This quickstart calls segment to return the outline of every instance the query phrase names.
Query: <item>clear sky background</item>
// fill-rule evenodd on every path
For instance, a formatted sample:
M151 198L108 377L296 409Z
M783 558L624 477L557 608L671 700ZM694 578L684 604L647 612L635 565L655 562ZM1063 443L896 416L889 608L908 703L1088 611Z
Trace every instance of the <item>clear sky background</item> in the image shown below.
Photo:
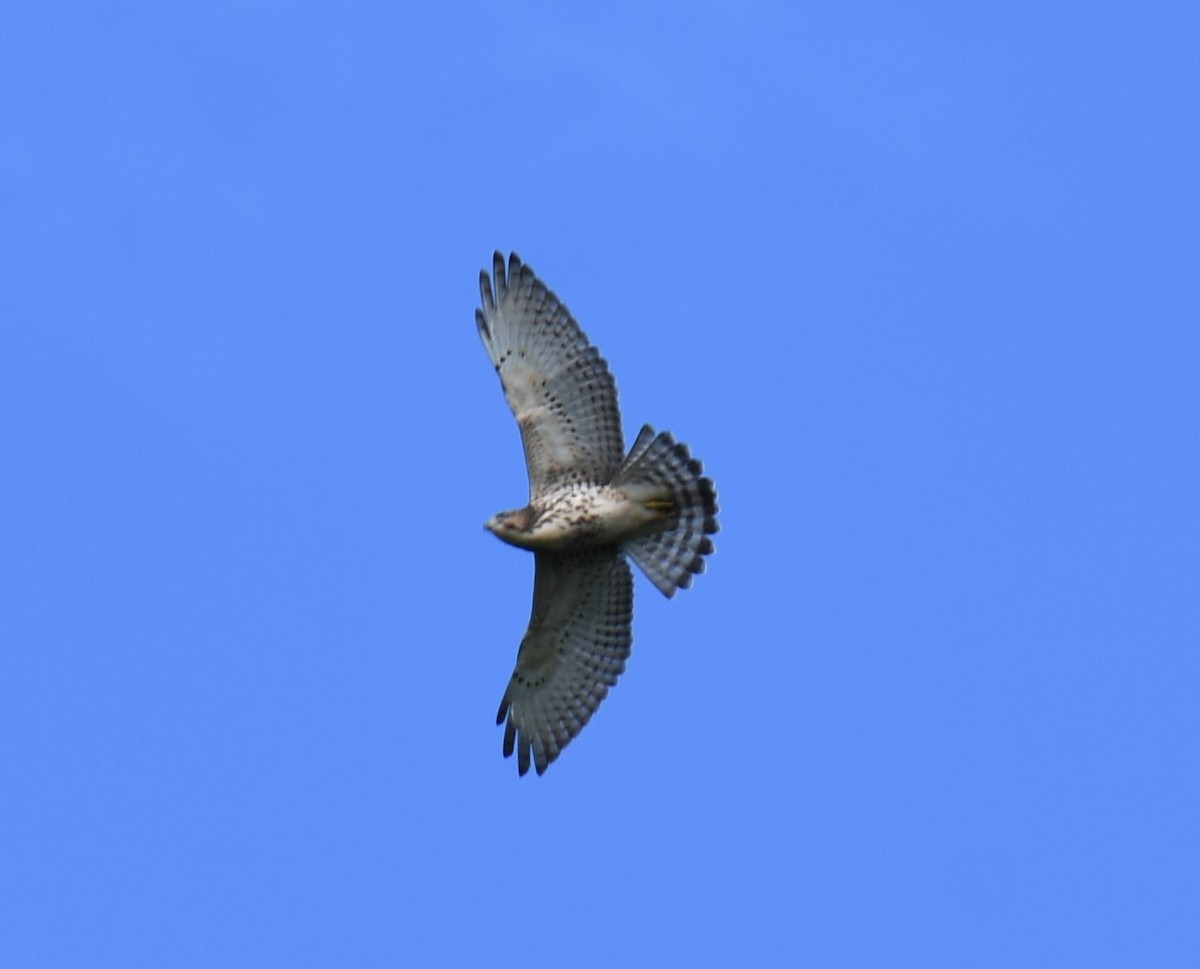
M1200 966L1200 15L1195 4L1038 3L1018 3L6 4L0 38L0 966L509 966ZM686 440L718 483L722 527L708 573L671 602L638 577L633 660L594 720L543 778L518 778L493 718L529 614L532 558L484 533L483 520L527 497L518 433L474 329L478 274L496 248L517 250L567 303L614 368L629 440L645 420Z

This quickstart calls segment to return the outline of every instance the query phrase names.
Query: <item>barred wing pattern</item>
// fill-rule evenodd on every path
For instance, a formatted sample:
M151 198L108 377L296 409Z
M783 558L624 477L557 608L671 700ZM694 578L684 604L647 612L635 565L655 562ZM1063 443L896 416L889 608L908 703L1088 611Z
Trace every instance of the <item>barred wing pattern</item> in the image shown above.
M482 308L476 310L476 321L484 346L500 378L507 401L520 427L529 476L531 501L556 484L569 480L608 483L621 465L624 449L615 383L606 364L562 303L515 254L510 256L506 273L504 258L498 251L493 260L495 287L485 270L480 277Z
M537 553L533 606L529 626L519 650L516 667L500 705L496 723L505 725L504 753L507 758L516 750L520 775L528 772L531 758L539 776L581 730L624 669L631 650L632 573L623 555L614 547L600 547L563 555Z

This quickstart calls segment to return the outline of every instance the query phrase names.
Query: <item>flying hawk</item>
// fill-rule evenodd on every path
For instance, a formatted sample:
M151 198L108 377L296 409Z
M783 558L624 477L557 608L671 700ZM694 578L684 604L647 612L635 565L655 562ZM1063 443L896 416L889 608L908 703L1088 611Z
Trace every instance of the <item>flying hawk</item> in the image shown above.
M503 752L508 758L516 749L521 776L533 763L539 776L581 730L624 669L630 653L633 586L627 554L667 598L688 585L714 547L709 535L718 531L715 489L685 445L645 425L625 456L615 383L605 362L563 304L514 253L506 260L496 251L493 261L494 286L485 269L480 276L482 308L475 313L479 333L520 429L527 465L530 493L527 507L494 515L485 525L497 538L536 554L532 615L496 720L505 726Z

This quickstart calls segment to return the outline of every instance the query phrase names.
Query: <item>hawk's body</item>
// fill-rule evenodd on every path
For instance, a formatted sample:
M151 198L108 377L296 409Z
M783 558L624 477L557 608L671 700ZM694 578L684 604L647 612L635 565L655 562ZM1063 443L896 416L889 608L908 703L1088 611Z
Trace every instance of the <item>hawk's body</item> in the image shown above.
M513 545L533 551L564 552L580 545L616 545L642 534L658 530L666 515L659 507L637 500L623 490L609 485L571 483L532 499L528 509L532 512L521 529L494 529L497 536ZM509 514L515 516L525 515L526 508ZM659 501L670 501L668 496Z
M605 363L563 305L514 254L508 263L496 252L493 267L495 290L486 271L481 274L482 309L476 311L477 326L521 431L530 483L529 505L494 516L486 526L504 541L535 552L536 568L532 615L496 722L505 724L504 755L517 751L520 774L527 772L531 757L540 775L584 725L623 670L631 646L632 576L624 555L632 557L665 596L689 585L713 547L708 535L717 531L715 490L684 446L646 426L625 456L615 384Z

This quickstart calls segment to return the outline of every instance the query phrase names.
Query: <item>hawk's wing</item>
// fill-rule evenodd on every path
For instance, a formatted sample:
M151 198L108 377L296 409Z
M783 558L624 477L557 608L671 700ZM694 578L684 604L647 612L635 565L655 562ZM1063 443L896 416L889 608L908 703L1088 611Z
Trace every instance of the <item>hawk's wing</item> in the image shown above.
M584 726L625 667L631 648L632 574L622 554L610 546L561 556L537 553L532 616L518 654L516 667L501 703L496 723L505 725L504 756L517 751L519 774L527 773L531 756L539 776Z
M494 253L495 291L486 270L480 274L482 308L475 311L479 332L521 431L529 476L531 500L564 478L608 484L621 463L624 449L615 384L606 363L559 300L514 253L510 257L506 274L502 253Z

